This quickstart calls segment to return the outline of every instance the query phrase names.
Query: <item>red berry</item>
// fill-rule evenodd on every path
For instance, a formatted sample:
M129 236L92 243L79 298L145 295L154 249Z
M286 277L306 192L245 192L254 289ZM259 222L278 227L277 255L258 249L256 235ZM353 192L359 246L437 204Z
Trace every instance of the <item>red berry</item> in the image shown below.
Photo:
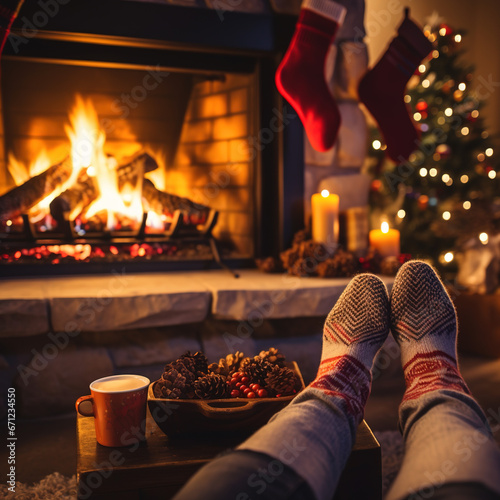
M248 398L255 398L256 396L255 392L251 391L247 393L246 396Z
M245 376L241 378L241 382L244 384L247 384L249 381L250 380L249 377Z
M247 387L248 388L244 389L243 393L245 394L243 395L246 395L253 390L251 390L251 389Z
M239 388L240 386L241 388L242 383L241 382L237 382L235 385L235 387Z
M255 384L251 384L250 387L253 391L257 392L261 388L259 384L253 383Z
M282 396L281 394L277 394L276 397L278 398Z
M243 392L247 387L246 385L242 384L239 386L239 390Z
M267 391L265 389L262 389L258 390L258 395L260 398L267 397L268 395Z
M236 398L240 396L240 391L235 389L236 390L232 390L230 395L231 395L232 398Z

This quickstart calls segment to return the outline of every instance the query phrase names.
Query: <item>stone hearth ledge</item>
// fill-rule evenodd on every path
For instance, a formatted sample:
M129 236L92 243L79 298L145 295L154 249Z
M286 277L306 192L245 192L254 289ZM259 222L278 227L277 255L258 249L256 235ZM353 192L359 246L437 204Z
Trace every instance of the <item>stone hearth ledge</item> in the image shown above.
M84 331L93 332L145 328L201 322L209 316L222 319L250 321L254 320L301 317L326 316L348 282L348 278L331 279L311 278L300 278L283 274L267 274L254 269L240 271L240 278L236 279L225 270L217 270L138 274L119 273L95 276L78 276L8 279L0 280L0 337L37 335L51 331ZM393 277L382 277L388 286L392 285Z

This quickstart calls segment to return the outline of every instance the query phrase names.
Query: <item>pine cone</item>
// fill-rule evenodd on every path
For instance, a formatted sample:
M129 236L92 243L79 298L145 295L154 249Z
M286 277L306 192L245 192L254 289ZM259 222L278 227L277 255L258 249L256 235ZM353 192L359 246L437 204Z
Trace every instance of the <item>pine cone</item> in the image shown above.
M225 376L212 373L201 378L197 379L194 385L194 390L197 397L201 399L216 399L228 397L228 387Z
M271 372L266 376L266 388L272 393L277 396L286 396L295 393L298 383L298 378L294 371L285 367L274 366Z
M292 246L298 245L304 241L311 239L311 235L309 231L305 229L302 229L294 234L293 239Z
M296 261L300 259L299 250L299 246L297 245L280 253L280 258L282 262L285 269L289 270L295 265Z
M178 359L181 361L198 377L202 376L208 373L208 361L206 357L203 353L198 351L194 354L192 354L188 351Z
M277 349L271 346L267 351L263 350L259 353L259 357L263 360L267 361L273 364L276 364L281 367L285 366L285 356Z
M155 395L158 393L157 397L172 399L189 399L194 397L194 393L193 384L197 377L196 372L196 363L192 356L188 355L166 365L163 373L160 379L155 386Z
M298 258L291 266L287 268L288 273L294 276L301 277L311 277L316 275L317 271L317 264L314 259L308 258Z
M339 249L334 256L320 263L317 268L318 275L325 278L336 277L349 277L355 274L358 269L358 260L349 252Z
M189 382L185 376L170 364L169 364L159 380L157 382L154 387L154 393L156 397L171 399L191 399L194 395L191 378ZM182 364L178 368L184 369L183 373L186 373L192 376L191 372L187 371Z
M255 356L252 360L250 360L244 371L249 377L252 383L256 383L264 386L267 375L271 372L274 365L270 362L268 360L264 359L259 356Z
M272 256L260 259L255 259L256 264L258 269L266 273L276 273L283 272L283 267L282 263L280 259Z
M228 354L226 357L226 361L228 369L228 374L230 375L235 372L239 370L240 368L241 363L244 358L244 353L239 351L235 351L237 352L233 354Z
M226 358L221 358L218 363L211 363L208 367L208 372L220 375L229 376L229 368L227 363Z
M299 247L299 251L300 257L304 259L308 259L312 261L312 263L317 263L327 258L328 254L325 246L321 243L315 241L311 239L311 240L302 241Z

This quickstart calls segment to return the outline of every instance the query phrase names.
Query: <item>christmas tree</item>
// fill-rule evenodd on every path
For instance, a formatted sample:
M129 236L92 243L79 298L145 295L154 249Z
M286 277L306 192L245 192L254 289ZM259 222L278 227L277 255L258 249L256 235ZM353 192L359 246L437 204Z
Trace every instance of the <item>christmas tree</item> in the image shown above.
M462 62L465 32L453 30L436 14L432 14L424 28L425 34L434 45L434 49L428 58L424 60L410 80L404 99L410 110L420 135L415 151L406 162L396 164L385 157L383 141L377 129L372 129L370 153L370 167L374 176L371 193L372 221L387 219L401 231L402 251L417 257L431 258L437 264L451 261L455 252L474 237L484 243L490 235L498 232L498 200L494 198L498 192L500 177L495 157L493 144L484 126L481 109L485 102L478 93L472 90L473 67Z

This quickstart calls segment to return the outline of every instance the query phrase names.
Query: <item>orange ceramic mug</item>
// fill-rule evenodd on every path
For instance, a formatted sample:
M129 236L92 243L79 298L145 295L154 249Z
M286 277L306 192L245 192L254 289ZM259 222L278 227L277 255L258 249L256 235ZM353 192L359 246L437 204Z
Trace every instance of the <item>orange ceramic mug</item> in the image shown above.
M145 439L145 429L147 392L150 380L142 375L124 374L105 377L93 381L90 385L91 395L80 397L76 402L76 409L82 416L94 416L96 437L99 444L110 447L129 446Z

